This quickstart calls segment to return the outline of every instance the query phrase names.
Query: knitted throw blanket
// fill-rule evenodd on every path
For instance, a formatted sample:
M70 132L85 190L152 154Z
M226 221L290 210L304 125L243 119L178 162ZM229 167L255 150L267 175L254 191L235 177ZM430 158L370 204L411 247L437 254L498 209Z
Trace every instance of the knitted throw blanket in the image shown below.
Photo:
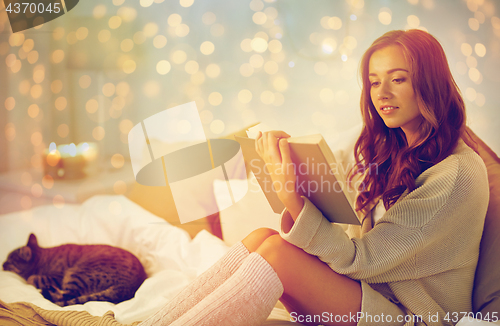
M114 317L114 313L111 311L106 312L103 316L93 316L85 311L64 311L46 310L32 304L24 302L19 302L7 304L0 300L0 325L5 326L70 326L74 325L83 326L134 326L140 323L136 322L127 325L117 322Z

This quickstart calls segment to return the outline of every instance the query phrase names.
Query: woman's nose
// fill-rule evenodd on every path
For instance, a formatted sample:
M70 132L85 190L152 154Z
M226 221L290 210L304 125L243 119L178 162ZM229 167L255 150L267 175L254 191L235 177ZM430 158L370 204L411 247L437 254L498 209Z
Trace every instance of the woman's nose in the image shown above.
M389 83L385 82L382 82L378 90L378 98L379 100L384 99L389 99L392 95Z

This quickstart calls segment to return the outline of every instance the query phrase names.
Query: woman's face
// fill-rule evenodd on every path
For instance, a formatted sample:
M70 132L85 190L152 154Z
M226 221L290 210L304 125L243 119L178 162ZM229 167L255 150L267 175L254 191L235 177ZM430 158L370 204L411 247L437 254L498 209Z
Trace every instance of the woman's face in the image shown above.
M401 128L405 134L409 144L414 139L418 132L422 117L418 108L415 94L413 89L408 66L400 46L393 45L381 49L374 52L369 61L370 96L374 106L387 127L392 128Z

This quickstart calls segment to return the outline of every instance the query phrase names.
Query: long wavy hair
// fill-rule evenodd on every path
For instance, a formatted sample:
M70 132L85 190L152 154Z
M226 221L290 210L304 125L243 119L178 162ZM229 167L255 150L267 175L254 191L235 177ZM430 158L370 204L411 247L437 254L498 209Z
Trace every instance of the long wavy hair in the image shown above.
M388 32L373 42L363 56L360 65L360 70L362 81L362 91L360 104L364 125L354 149L356 164L350 172L350 181L357 174L364 175L356 205L356 210L363 210L370 202L382 196L385 208L390 208L406 190L411 191L415 189L415 180L422 172L441 161L451 154L461 137L469 144L471 142L465 131L466 118L464 101L450 71L445 54L439 42L429 33L415 29L406 31L398 30ZM410 146L401 128L388 128L375 108L370 95L369 62L373 52L392 45L400 46L409 68L409 72L418 107L423 120L418 137Z

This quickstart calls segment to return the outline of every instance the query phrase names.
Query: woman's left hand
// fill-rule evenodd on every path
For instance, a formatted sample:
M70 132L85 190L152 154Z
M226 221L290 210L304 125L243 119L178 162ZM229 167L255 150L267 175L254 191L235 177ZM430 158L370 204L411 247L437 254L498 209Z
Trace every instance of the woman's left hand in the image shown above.
M288 134L282 131L271 131L269 132L259 133L256 139L256 151L264 161L272 179L274 188L279 198L283 203L295 221L303 206L303 200L297 191L296 186L296 179L294 164L291 159L289 145L286 139L290 137Z

